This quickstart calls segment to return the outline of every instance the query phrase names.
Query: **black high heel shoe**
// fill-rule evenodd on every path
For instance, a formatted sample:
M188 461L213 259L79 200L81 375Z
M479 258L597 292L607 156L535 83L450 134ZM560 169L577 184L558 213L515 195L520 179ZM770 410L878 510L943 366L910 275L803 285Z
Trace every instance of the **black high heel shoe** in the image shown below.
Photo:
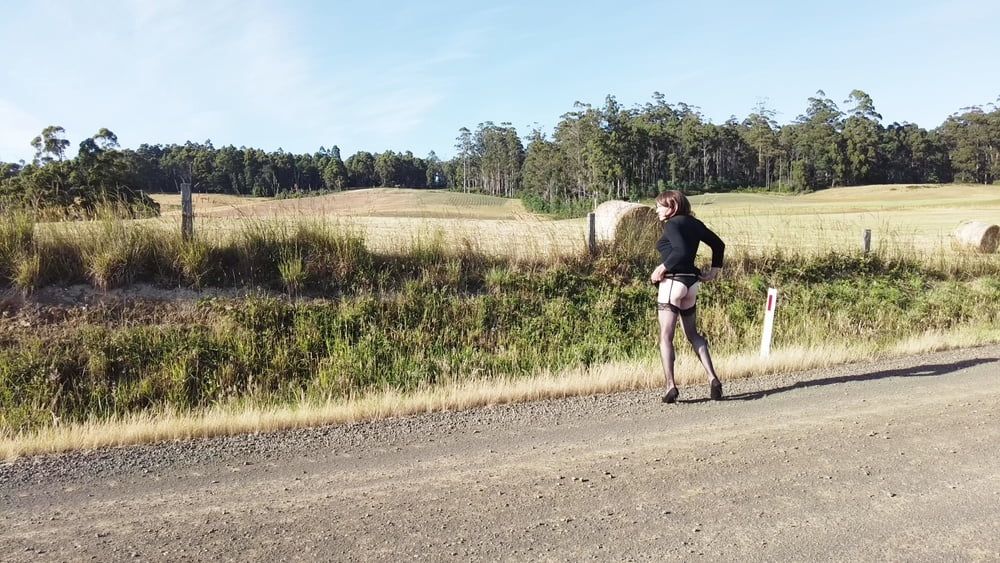
M712 400L720 400L723 396L723 388L720 380L714 378L710 384L710 396Z
M675 403L679 394L677 387L673 387L669 389L662 399L662 402L670 404Z

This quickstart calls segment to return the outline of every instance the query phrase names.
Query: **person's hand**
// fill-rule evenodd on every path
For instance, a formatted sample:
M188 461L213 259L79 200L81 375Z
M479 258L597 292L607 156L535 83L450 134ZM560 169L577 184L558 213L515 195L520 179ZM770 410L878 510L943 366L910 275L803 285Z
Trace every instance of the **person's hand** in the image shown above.
M659 284L663 280L666 275L667 271L664 265L660 263L653 271L650 276L650 282L654 285Z
M717 278L721 268L714 267L698 276L699 281L705 282L712 281Z

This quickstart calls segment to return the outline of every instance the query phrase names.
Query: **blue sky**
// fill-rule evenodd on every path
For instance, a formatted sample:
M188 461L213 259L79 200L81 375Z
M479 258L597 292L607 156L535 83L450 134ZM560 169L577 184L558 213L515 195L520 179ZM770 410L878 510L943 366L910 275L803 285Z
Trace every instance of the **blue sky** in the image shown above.
M0 161L31 160L30 139L51 123L65 127L73 147L103 126L113 130L124 147L191 140L303 153L337 144L345 157L358 150L411 150L420 157L432 150L445 159L453 155L458 128L488 121L513 123L524 136L536 125L548 131L577 100L599 106L610 93L626 106L646 103L657 90L669 101L695 104L714 122L747 115L764 98L784 124L804 112L808 98L820 89L840 104L855 87L870 93L885 123L909 121L931 129L960 108L996 102L1000 92L1000 3L994 0L912 1L844 1L836 3L714 1L690 2L528 2L275 2L264 0L143 0L41 1L6 3L0 30Z

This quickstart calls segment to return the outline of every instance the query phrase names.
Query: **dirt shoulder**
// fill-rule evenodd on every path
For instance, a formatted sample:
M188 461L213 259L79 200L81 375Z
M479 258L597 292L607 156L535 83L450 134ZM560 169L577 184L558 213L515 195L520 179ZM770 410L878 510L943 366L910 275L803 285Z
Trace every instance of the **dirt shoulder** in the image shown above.
M683 388L680 405L661 405L656 393L640 392L539 402L344 426L30 458L0 465L0 551L6 560L375 560L414 556L426 559L678 559L701 555L715 559L921 559L996 559L1000 553L1000 460L1000 347L994 346L728 384L728 401L709 402L706 388Z

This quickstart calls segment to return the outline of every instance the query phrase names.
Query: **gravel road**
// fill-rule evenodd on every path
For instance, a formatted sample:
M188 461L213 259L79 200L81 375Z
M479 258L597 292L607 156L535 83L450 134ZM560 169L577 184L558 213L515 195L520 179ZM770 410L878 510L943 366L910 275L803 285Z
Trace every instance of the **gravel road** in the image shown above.
M681 404L663 405L653 391L538 402L335 427L28 458L0 465L0 559L5 561L232 560L580 560L724 559L729 560L1000 560L1000 345L727 384L725 402L706 401L707 387L682 388Z

